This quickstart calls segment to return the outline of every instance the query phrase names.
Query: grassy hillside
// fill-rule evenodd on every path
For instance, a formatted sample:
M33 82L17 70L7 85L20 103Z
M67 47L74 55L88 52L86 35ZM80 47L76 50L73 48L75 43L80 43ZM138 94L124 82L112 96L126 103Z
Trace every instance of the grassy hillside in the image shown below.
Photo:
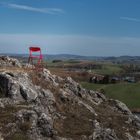
M110 64L103 64L102 69L94 69L91 71L98 74L109 75L118 74L124 70L118 65Z
M132 109L136 108L140 108L140 83L126 83L110 84L106 85L100 84L96 84L84 82L81 83L84 88L88 89L99 90L103 89L105 92L106 96L110 98L117 99L125 103L128 107Z

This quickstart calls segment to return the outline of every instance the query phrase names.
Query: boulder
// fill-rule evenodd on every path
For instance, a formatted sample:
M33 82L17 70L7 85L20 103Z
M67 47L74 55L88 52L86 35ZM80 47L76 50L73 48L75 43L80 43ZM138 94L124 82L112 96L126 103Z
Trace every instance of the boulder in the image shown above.
M17 59L11 58L7 56L0 56L0 67L17 67L21 68L23 66L21 64Z
M35 100L38 94L36 89L34 85L32 84L27 75L27 73L16 73L18 74L6 72L2 72L1 74L0 72L0 85L1 93L1 97L7 97L17 101L27 100L31 101L29 100Z

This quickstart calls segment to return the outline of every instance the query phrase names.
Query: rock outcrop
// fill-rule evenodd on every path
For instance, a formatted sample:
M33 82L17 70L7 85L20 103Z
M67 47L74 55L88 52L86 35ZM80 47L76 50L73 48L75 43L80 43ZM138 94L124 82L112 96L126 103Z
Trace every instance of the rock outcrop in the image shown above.
M6 67L20 67L21 69L21 65L17 59L11 58L7 56L0 56L0 67L3 67L1 68Z
M116 100L108 99L102 94L98 92L93 91L84 89L70 77L63 79L59 76L53 75L46 69L39 73L27 71L6 71L0 72L0 136L0 140L67 140L140 140L140 119L132 114L125 104L121 102Z

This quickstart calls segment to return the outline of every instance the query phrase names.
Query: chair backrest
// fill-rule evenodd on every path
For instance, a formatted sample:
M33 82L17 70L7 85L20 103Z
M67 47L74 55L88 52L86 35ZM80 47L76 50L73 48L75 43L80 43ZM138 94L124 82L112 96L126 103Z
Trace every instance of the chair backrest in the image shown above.
M38 47L30 47L29 50L33 52L41 51L42 50Z
M39 47L29 47L30 55L31 58L38 58L42 59L41 48ZM33 52L39 52L39 55L35 54L37 55L32 55Z

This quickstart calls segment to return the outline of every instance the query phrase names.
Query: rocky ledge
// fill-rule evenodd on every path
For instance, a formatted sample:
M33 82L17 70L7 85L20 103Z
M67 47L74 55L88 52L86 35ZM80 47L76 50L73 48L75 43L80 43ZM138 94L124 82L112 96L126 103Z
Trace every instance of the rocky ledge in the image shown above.
M121 102L116 100L108 99L101 93L89 90L83 89L80 84L77 83L69 77L63 80L60 76L53 75L46 69L44 69L43 72L38 73L34 71L11 71L9 70L0 72L0 140L140 140L140 119L132 114L125 104Z
M11 67L20 67L21 69L21 65L17 59L11 58L7 56L0 56L0 68Z

